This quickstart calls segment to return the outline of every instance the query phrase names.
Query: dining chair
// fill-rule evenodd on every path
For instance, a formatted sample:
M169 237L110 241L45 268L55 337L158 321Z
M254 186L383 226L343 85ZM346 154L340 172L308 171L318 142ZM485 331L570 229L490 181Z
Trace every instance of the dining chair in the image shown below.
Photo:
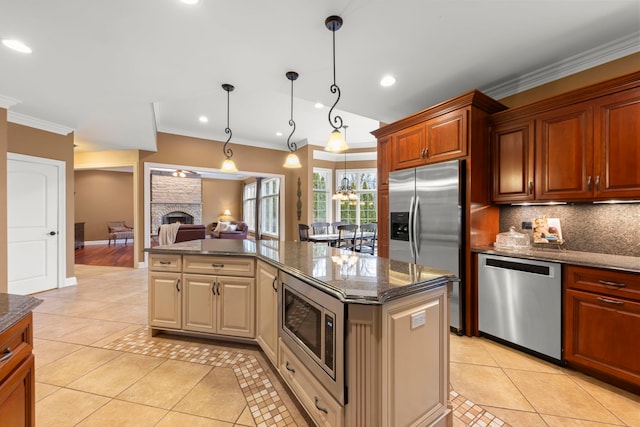
M305 224L298 224L299 234L300 241L308 241L309 239L309 229L310 229L309 225Z
M313 234L329 234L330 223L328 222L313 222L315 223L311 223L311 229Z
M370 223L368 224L364 224L360 226L360 237L359 241L355 246L354 250L358 252L372 254L372 256L375 252L375 246L377 238L378 223Z
M357 234L358 225L354 224L343 224L337 226L338 232L338 239L336 243L337 248L353 250L355 246L355 242Z
M346 225L349 223L342 221L338 221L336 222L332 222L331 225L332 228L334 233L338 233L338 227L341 225Z

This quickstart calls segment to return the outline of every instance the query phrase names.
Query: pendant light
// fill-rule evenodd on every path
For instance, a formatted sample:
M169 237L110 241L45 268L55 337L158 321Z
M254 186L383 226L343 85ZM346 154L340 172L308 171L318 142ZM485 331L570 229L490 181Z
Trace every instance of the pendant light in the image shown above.
M289 121L289 125L293 127L293 128L287 140L287 146L290 151L282 167L289 168L301 168L302 166L298 157L295 153L297 149L297 145L293 142L290 141L292 136L295 131L296 127L295 121L293 119L293 83L299 76L297 72L293 71L286 72L286 76L291 82L291 117Z
M225 133L229 135L227 140L224 144L223 148L223 152L226 158L223 163L221 168L221 172L225 172L232 173L238 171L234 161L232 160L233 152L231 148L226 148L232 136L232 132L229 126L229 102L230 92L235 89L233 85L224 83L226 84L222 84L222 88L227 92L227 125L225 129Z
M344 157L344 174L340 185L332 196L332 200L345 201L350 201L350 204L354 204L358 197L356 192L352 189L350 181L347 176L347 160L346 162L347 154L345 150ZM347 124L342 126L345 131L345 137L346 139Z
M332 152L339 152L347 150L348 146L344 137L339 129L342 127L343 121L341 117L337 115L332 119L331 115L333 111L340 99L341 94L340 89L336 83L335 50L335 32L341 28L343 21L341 17L333 15L325 19L325 26L332 32L333 38L333 84L329 87L332 94L337 94L337 98L333 105L329 111L328 116L329 122L333 129L331 133L325 150Z

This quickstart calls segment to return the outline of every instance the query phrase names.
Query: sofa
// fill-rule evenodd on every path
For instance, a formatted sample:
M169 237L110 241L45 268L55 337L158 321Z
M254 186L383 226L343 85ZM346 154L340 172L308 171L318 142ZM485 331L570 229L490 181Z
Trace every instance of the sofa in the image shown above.
M243 221L238 221L222 222L222 221L217 223L215 227L211 233L211 238L230 239L246 239L248 234L248 224Z
M180 224L176 236L174 243L193 240L204 239L206 238L206 226L203 224Z

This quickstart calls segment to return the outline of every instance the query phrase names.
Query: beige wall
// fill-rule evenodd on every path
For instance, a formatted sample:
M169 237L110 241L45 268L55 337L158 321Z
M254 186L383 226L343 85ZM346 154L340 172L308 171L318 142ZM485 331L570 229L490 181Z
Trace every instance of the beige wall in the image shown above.
M120 172L97 170L80 170L75 172L75 222L85 222L85 241L108 241L108 233L107 222L124 220L128 226L133 226L134 222L133 215L133 206L134 202L133 193L133 174L129 172Z
M225 209L229 209L231 213L231 219L236 220L241 220L242 216L241 212L242 190L243 186L241 181L214 179L202 179L202 214L203 224L209 226L212 222L217 222L222 215ZM210 232L209 227L206 231Z
M74 174L73 133L64 136L8 122L7 133L8 139L7 152L57 160L65 162L66 168L65 174L66 186L66 240L67 244L66 255L66 277L72 277L74 273L74 202L73 198L74 188ZM4 204L6 206L6 177L5 175L4 195L5 199ZM1 245L6 248L7 243L6 235ZM6 208L1 209L6 212Z
M6 173L0 173L0 292L6 293L8 289L7 248L8 241L7 232L7 181L6 166L2 170ZM0 160L1 164L6 165L7 159L7 147L8 143L7 124L7 110L0 107Z
M519 93L499 100L502 103L510 108L525 105L573 90L603 81L635 72L640 71L640 53L636 53L602 65L577 73L531 89Z

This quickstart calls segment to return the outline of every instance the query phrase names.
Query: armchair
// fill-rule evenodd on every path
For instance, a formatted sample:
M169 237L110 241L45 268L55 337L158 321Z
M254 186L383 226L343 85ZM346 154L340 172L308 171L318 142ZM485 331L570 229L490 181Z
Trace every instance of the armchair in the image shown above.
M117 242L117 239L123 239L126 241L124 243L126 246L128 239L134 239L134 231L133 227L126 226L125 221L107 221L108 231L108 237L109 239L108 244L110 245L112 239L114 242L114 246Z

